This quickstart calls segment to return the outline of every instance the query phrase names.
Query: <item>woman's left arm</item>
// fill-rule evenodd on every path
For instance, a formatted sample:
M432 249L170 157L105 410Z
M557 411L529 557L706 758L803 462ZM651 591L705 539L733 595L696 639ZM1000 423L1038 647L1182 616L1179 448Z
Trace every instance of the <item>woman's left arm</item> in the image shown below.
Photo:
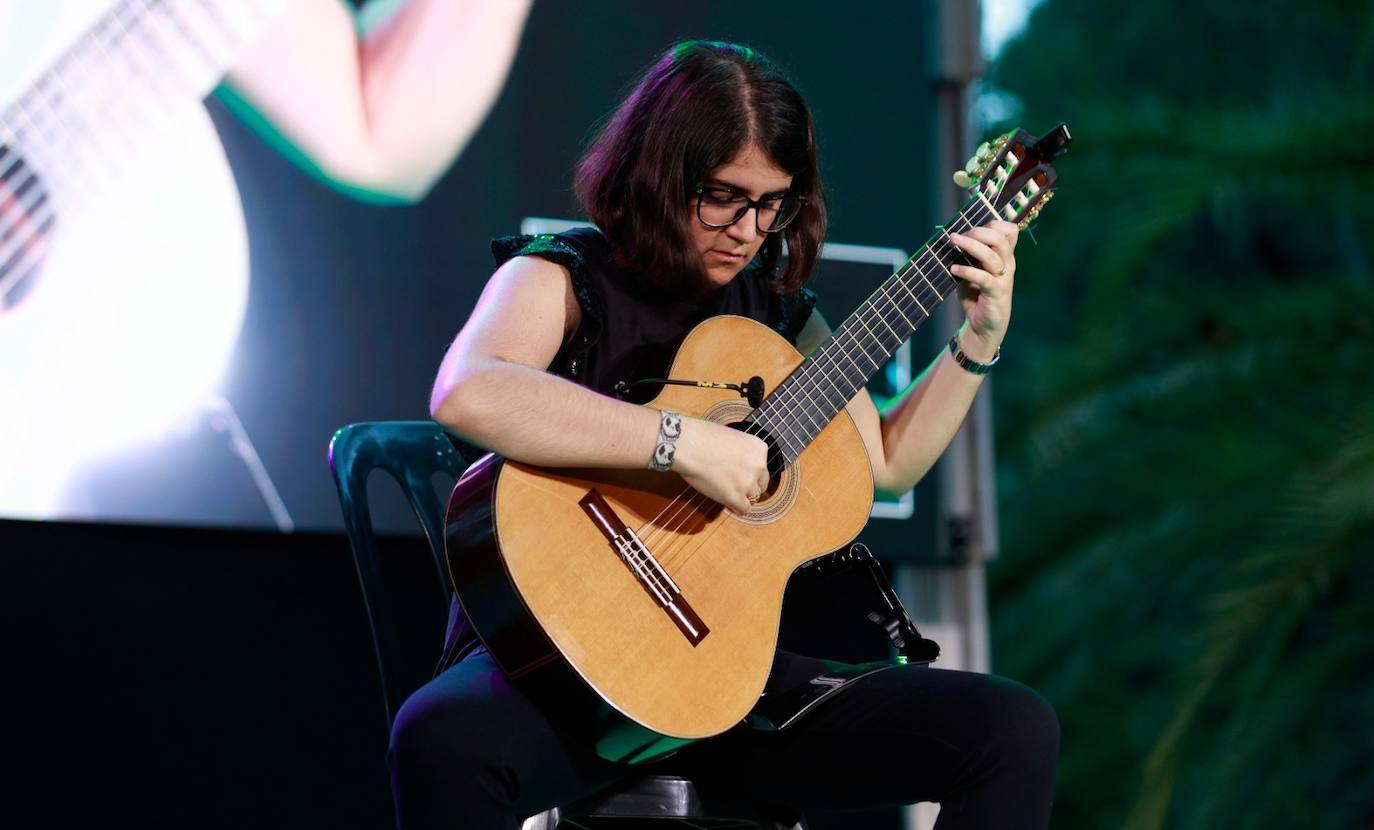
M295 0L245 52L227 78L231 102L246 104L314 170L333 183L391 200L413 202L424 196L454 160L483 121L505 82L530 8L530 0L406 0L393 13L363 31L345 0Z
M880 412L864 388L846 405L865 443L873 467L875 490L895 494L911 488L932 466L951 441L965 417L984 377L967 371L956 362L947 348L942 347L939 356L904 390ZM957 293L966 317L957 334L961 349L970 358L983 364L992 361L1001 343L1010 318L1015 269L1014 251L1018 233L1016 224L998 220L960 235L951 233L951 238L978 266L953 266L952 273L961 280ZM831 330L819 313L814 313L797 339L798 349L807 354L830 337Z

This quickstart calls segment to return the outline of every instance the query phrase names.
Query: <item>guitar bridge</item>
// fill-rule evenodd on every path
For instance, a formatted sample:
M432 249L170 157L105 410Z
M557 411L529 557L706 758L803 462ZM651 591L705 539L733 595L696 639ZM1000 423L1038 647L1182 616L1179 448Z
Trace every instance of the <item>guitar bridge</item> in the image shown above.
M578 503L606 537L613 551L622 561L649 595L683 634L692 646L697 646L710 632L684 597L679 587L636 533L621 520L597 490L591 489Z

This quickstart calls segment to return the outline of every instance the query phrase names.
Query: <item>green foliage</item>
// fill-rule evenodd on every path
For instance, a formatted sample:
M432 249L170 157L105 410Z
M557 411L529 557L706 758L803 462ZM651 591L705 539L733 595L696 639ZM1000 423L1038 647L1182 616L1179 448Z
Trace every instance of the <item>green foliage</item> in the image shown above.
M1374 424L1374 234L1374 2L1352 0L1110 4L1086 0L1045 0L989 73L991 86L1019 103L1015 121L1034 131L1065 120L1077 139L1060 167L1062 193L1042 215L1041 245L1022 244L1009 369L998 375L996 395L1004 553L992 570L994 658L999 671L1036 685L1056 704L1064 728L1056 827L1367 827L1374 823Z

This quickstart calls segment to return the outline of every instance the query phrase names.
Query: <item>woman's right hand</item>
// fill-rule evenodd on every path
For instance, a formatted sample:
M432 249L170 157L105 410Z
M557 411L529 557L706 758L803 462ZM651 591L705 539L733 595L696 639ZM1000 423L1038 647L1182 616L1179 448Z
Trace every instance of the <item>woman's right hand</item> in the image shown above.
M739 430L697 418L683 417L681 435L677 442L672 469L677 472L696 490L739 514L747 513L751 506L751 498L756 499L766 490L770 478L767 467L768 448L764 441Z

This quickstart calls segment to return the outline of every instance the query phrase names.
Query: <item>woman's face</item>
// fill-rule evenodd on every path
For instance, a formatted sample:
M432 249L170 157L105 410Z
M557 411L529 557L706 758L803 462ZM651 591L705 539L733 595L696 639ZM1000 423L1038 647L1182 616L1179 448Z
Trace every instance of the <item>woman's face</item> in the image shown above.
M752 208L730 226L714 228L702 223L697 214L697 201L694 195L690 203L693 244L701 256L709 287L716 288L726 285L755 257L767 236L757 228L757 209ZM734 191L755 200L783 194L792 186L792 176L779 169L761 149L750 143L733 160L715 169L700 184L704 187Z

